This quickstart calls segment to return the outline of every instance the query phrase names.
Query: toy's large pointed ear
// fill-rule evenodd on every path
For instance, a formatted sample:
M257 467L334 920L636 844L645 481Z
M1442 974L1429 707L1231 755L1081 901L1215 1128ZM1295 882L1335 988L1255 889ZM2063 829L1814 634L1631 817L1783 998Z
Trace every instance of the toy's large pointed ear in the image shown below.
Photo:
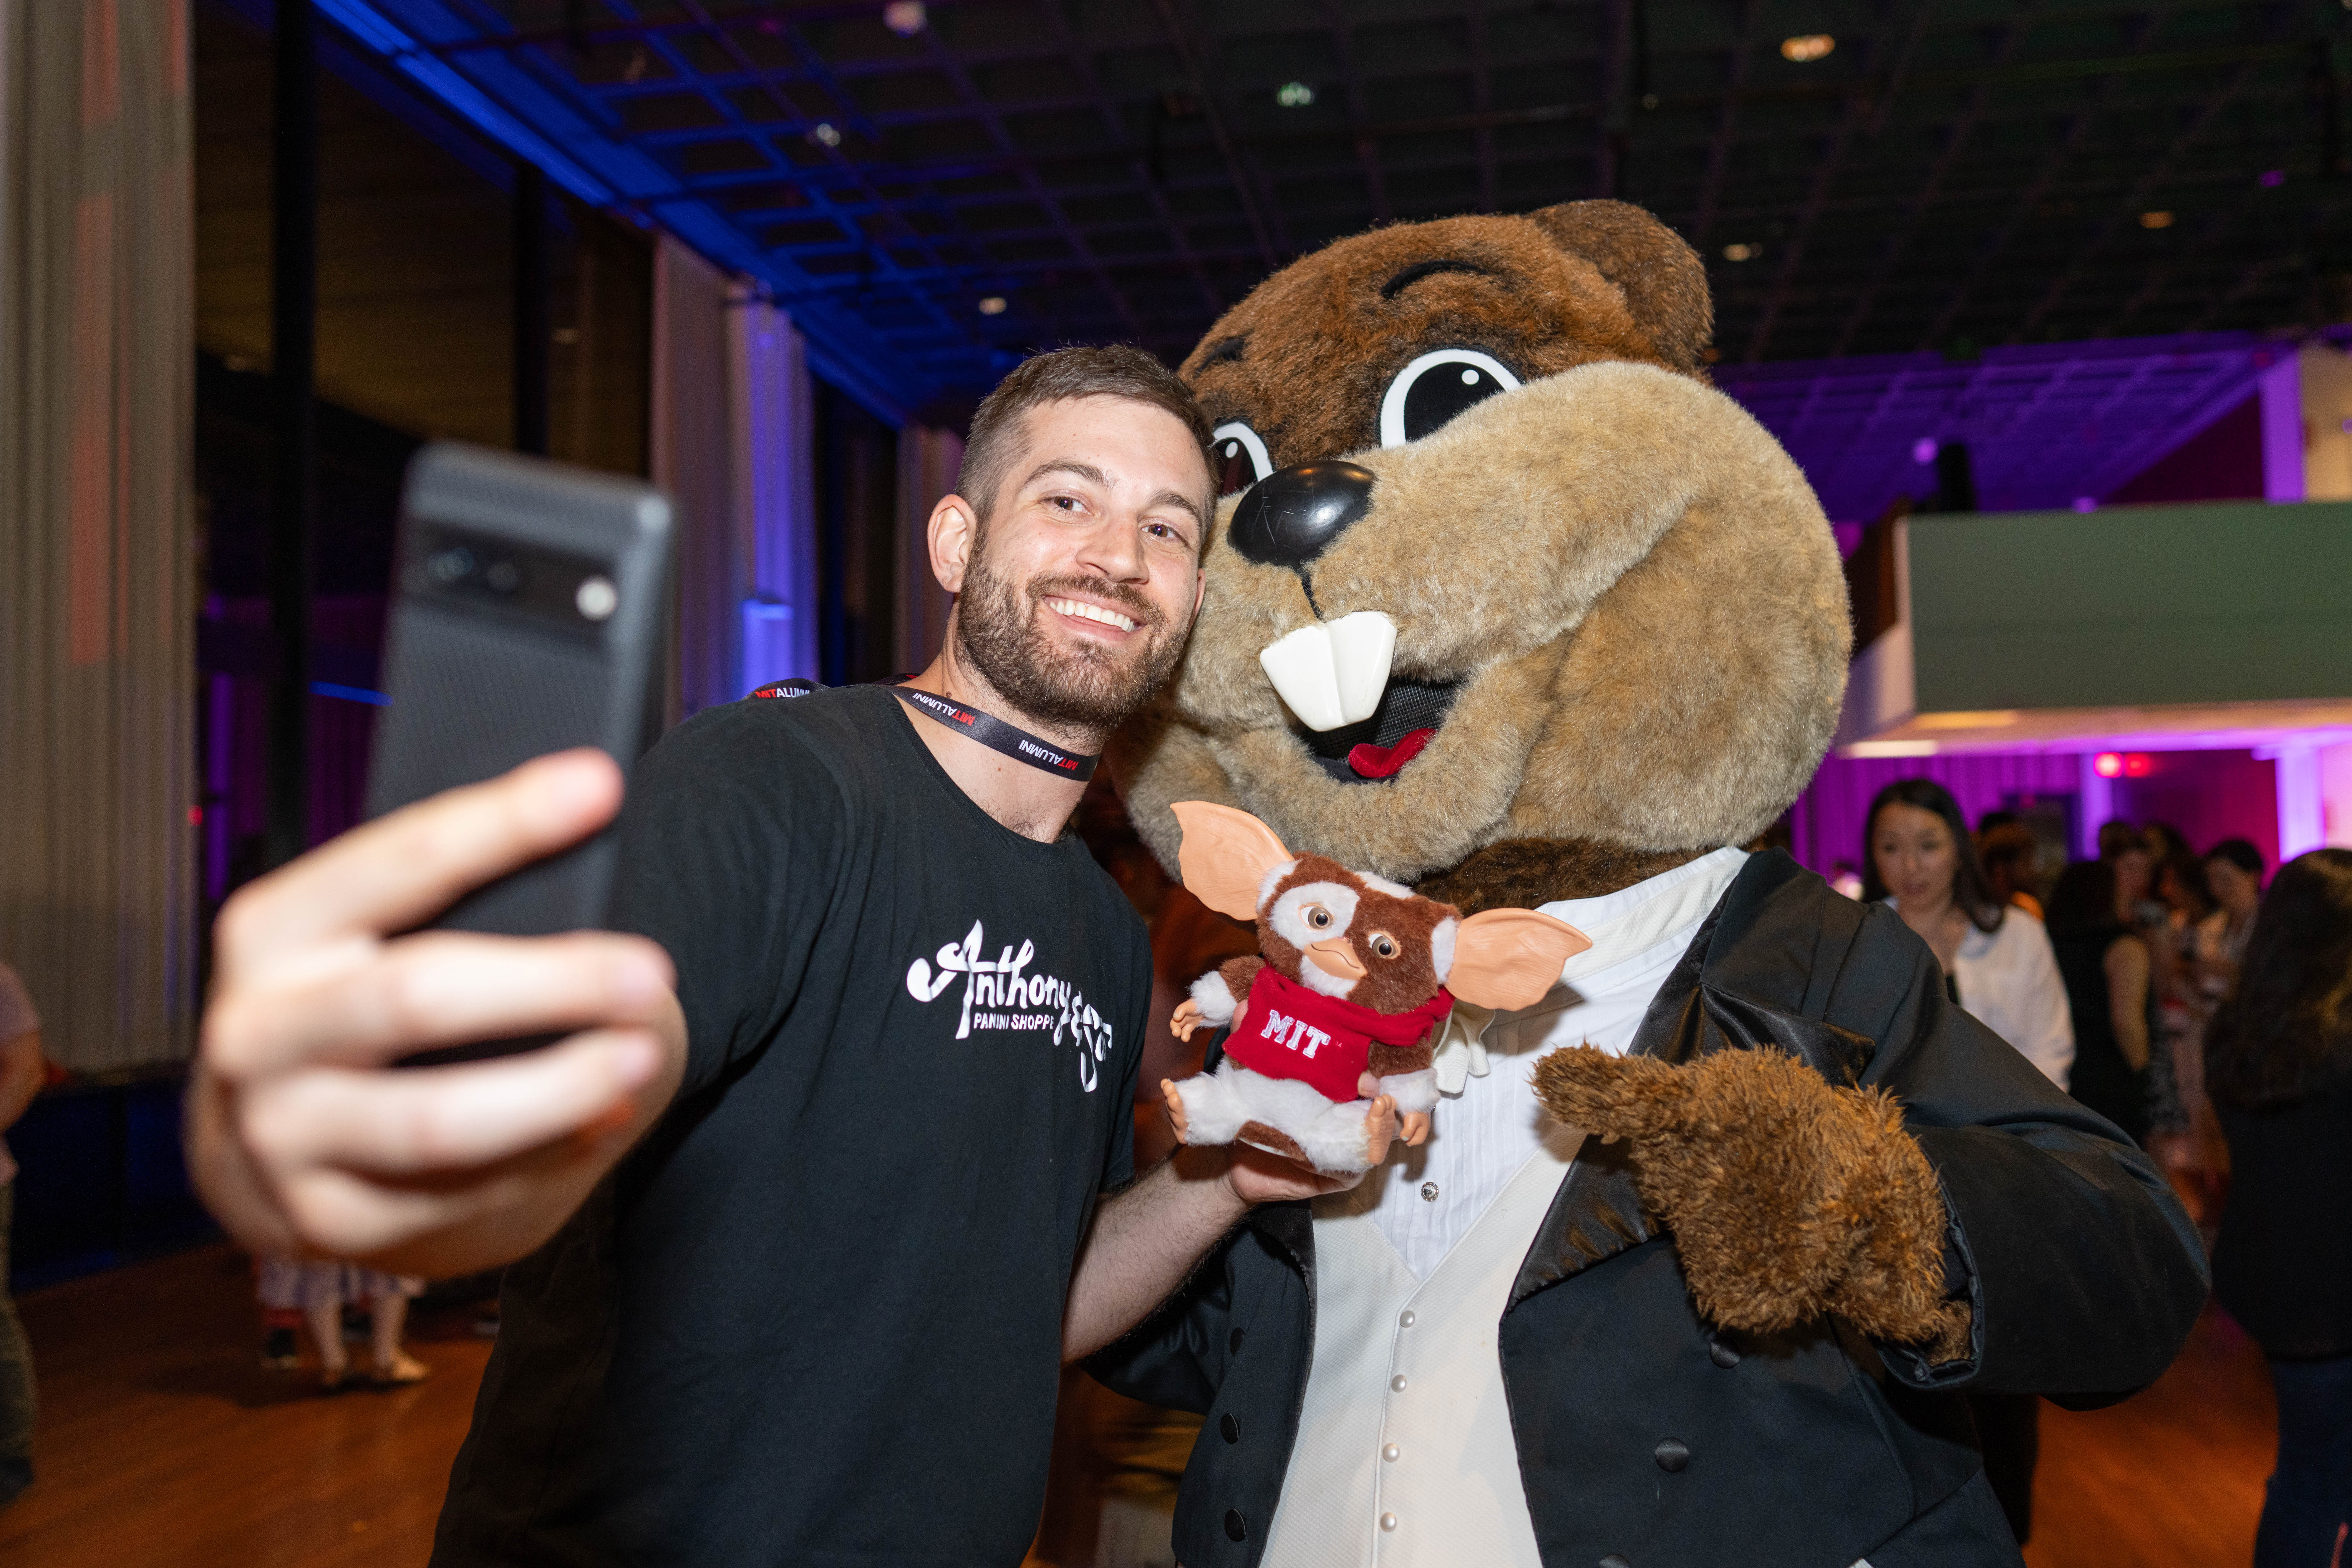
M1246 812L1206 802L1186 801L1171 805L1182 833L1178 862L1182 885L1211 909L1244 921L1255 920L1260 889L1266 873L1295 859L1270 828Z
M1458 998L1486 1008L1513 1009L1534 1005L1558 982L1566 961L1592 945L1590 938L1570 925L1539 912L1518 909L1491 910L1462 920L1456 934L1454 962L1444 984Z

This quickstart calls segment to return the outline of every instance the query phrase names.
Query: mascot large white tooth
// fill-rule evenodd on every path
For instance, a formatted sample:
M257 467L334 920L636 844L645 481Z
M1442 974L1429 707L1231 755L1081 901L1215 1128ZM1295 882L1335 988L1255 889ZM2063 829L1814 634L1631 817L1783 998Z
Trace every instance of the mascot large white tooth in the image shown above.
M1403 1172L1377 1168L1353 1191L1256 1208L1151 1321L1090 1364L1114 1388L1208 1415L1178 1496L1173 1556L1198 1568L1473 1558L1486 1568L1738 1563L1748 1568L1902 1563L2017 1568L2010 1511L1969 1435L2019 1430L1990 1396L2120 1397L2162 1373L2198 1317L2206 1281L2199 1238L2152 1163L1948 998L1938 962L1891 910L1847 901L1780 851L1745 851L1808 783L1835 730L1851 637L1839 551L1805 478L1766 430L1706 379L1712 309L1698 257L1651 216L1617 202L1577 202L1528 214L1392 226L1325 246L1267 279L1211 328L1182 369L1214 428L1264 433L1254 493L1319 521L1311 539L1273 538L1229 502L1202 557L1208 592L1177 679L1109 748L1136 826L1174 871L1177 802L1209 801L1252 814L1287 848L1371 870L1472 914L1538 907L1592 934L1539 1004L1494 1019L1458 1005L1433 1040L1434 1131ZM2020 942L2040 927L1983 910Z
M1317 622L1296 629L1260 651L1258 662L1290 710L1309 729L1320 732L1365 721L1375 713L1387 684L1396 637L1395 623L1385 614L1362 610L1329 623Z

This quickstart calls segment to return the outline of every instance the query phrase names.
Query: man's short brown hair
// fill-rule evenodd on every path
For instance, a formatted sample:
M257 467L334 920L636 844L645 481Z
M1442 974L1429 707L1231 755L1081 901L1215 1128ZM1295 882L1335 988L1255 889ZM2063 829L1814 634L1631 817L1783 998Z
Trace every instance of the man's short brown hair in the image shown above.
M1210 426L1190 389L1154 355L1130 345L1070 347L1035 355L1016 367L981 402L971 420L956 489L975 510L977 521L984 523L1009 467L1018 454L1025 415L1037 405L1069 399L1103 395L1148 405L1166 411L1184 424L1202 451L1205 470L1213 477L1215 467L1209 459Z

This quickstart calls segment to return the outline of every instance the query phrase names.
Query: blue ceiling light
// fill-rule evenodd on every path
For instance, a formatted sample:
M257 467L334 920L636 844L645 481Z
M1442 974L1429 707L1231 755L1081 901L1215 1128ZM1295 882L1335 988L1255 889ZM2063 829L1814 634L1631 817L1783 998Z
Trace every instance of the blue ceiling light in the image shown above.
M950 367L918 365L875 332L852 305L822 288L784 252L765 247L713 201L631 140L618 115L581 87L529 59L502 20L475 21L489 8L458 0L314 0L321 15L516 157L536 165L579 199L641 224L651 221L721 268L749 276L789 311L805 339L812 367L882 417L900 424L953 377ZM837 145L842 133L827 123L809 132L826 150ZM973 341L968 356L989 380L990 349ZM627 23L633 7L610 0L606 7Z

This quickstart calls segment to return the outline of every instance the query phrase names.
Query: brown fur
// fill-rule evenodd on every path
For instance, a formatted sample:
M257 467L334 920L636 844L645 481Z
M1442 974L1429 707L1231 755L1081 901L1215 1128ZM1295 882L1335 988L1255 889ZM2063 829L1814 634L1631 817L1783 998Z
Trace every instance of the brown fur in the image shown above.
M1834 1088L1797 1059L1769 1051L1725 1049L1680 1067L1648 1058L1618 1058L1583 1046L1551 1052L1535 1065L1535 1092L1560 1121L1602 1137L1629 1139L1636 1187L1646 1209L1669 1230L1702 1314L1723 1328L1777 1332L1831 1314L1888 1343L1935 1345L1948 1352L1965 1342L1969 1309L1943 1299L1942 1251L1948 1219L1935 1172L1903 1127L1900 1108L1885 1091Z
M1313 1164L1298 1143L1287 1135L1262 1121L1253 1120L1243 1122L1235 1140L1280 1155L1312 1169Z
M1433 1047L1427 1042L1416 1047L1398 1047L1374 1040L1370 1048L1368 1069L1375 1078L1386 1078L1425 1070L1432 1066L1433 1056Z
M1761 427L1728 399L1687 378L1643 365L1593 363L1485 401L1419 442L1355 458L1378 476L1373 508L1314 563L1314 609L1297 573L1244 561L1219 536L1207 549L1205 605L1180 670L1158 707L1114 741L1114 765L1139 831L1171 865L1178 839L1171 802L1202 798L1250 810L1289 844L1404 880L1427 876L1504 838L1584 839L1636 850L1707 849L1752 838L1794 798L1825 750L1837 721L1849 638L1836 545L1801 475ZM1396 675L1462 683L1449 716L1420 755L1387 784L1340 783L1317 765L1256 660L1259 649L1315 616L1379 609L1397 622Z
M1217 972L1227 986L1229 992L1238 1004L1245 1000L1250 988L1265 962L1263 958L1253 954L1231 959L1220 965Z
M1366 972L1346 999L1384 1014L1405 1013L1429 1000L1440 989L1432 952L1432 934L1443 921L1458 918L1459 911L1448 905L1416 897L1401 898L1370 886L1350 869L1323 856L1303 855L1262 901L1258 928L1261 953L1289 979L1299 981L1307 955L1276 931L1267 912L1284 891L1309 883L1334 882L1356 890L1359 900L1356 914L1342 934ZM1393 957L1382 957L1370 944L1370 937L1381 931L1395 938L1399 950Z
M1693 850L1636 851L1590 841L1512 838L1475 852L1459 866L1421 883L1416 891L1458 907L1466 915L1496 908L1536 908L1551 901L1598 897L1627 888L1689 861L1701 852Z
M1601 360L1634 361L1696 375L1712 327L1704 268L1686 244L1639 209L1610 202L1580 202L1550 208L1531 216L1469 216L1385 228L1339 242L1268 279L1214 325L1181 368L1213 424L1244 418L1261 435L1277 468L1376 445L1380 396L1395 372L1430 346L1486 349L1528 381ZM1384 294L1405 268L1434 261L1479 269L1433 272Z

